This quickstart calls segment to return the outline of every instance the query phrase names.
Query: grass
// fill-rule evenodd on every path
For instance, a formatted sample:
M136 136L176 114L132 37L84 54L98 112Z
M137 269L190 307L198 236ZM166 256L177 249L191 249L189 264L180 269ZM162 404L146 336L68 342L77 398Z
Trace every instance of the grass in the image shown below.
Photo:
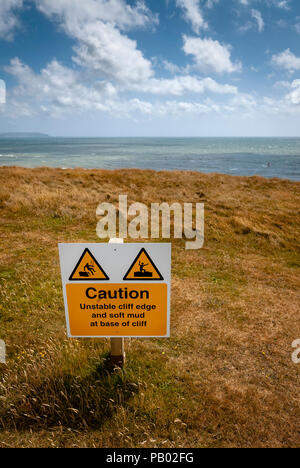
M158 172L134 170L107 171L5 168L0 169L1 258L0 269L0 337L6 341L8 353L7 366L0 365L0 447L299 447L300 434L299 423L299 367L291 362L292 342L300 337L299 282L300 184L278 179L248 178L186 172ZM96 233L96 206L103 201L117 203L119 194L128 194L130 202L206 202L206 237L204 249L197 251L185 251L184 241L174 240L172 266L172 314L170 339L126 340L127 362L125 370L111 372L107 366L108 340L67 340L66 335L57 246L57 242L99 242Z

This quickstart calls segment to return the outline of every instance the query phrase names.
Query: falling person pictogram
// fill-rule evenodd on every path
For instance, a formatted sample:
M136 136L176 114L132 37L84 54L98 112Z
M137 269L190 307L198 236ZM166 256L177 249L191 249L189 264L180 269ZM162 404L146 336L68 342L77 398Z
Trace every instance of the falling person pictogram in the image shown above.
M84 267L84 271L80 271L79 274L82 277L87 277L94 276L96 271L94 267L94 265L90 265L88 262Z

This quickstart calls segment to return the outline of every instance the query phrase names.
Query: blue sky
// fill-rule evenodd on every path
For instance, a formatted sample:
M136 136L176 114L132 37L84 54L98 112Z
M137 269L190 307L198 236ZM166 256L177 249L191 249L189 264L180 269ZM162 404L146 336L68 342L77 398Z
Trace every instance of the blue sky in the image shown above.
M0 96L0 132L36 131L63 136L300 136L300 0L37 0L36 0L0 0ZM4 82L6 86L6 103L4 103Z

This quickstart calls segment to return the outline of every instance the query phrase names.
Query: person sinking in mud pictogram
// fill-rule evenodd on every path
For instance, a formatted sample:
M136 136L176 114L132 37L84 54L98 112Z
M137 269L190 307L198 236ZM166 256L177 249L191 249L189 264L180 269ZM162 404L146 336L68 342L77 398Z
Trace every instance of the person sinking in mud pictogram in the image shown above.
M149 264L142 263L144 262L139 262L140 269L140 273L144 274L147 273L145 269L145 267Z
M149 263L145 264L144 262L139 262L140 271L139 272L135 272L134 276L137 277L152 277L153 275L153 274L145 270L145 268L148 264Z
M84 266L84 271L83 271L79 273L81 277L89 277L90 275L94 276L96 271L95 270L93 266L88 263Z

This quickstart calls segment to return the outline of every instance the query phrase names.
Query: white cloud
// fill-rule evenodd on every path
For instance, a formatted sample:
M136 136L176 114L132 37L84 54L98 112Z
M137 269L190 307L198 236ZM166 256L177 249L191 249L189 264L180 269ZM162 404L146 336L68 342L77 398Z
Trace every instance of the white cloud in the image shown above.
M249 5L249 1L247 0L238 0L239 3L244 6L248 6Z
M138 2L134 8L129 6L122 0L88 0L84 2L77 0L63 0L58 4L49 0L36 0L40 9L48 15L56 17L62 26L69 35L77 39L78 43L74 49L76 54L72 59L83 68L93 72L92 76L112 83L120 91L137 91L159 95L167 94L180 96L186 93L203 93L207 91L222 94L233 94L237 92L237 88L230 85L222 85L209 78L203 80L187 75L168 80L155 78L151 61L145 58L142 53L137 47L137 43L120 32L116 25L120 27L139 26L144 25L152 18L151 14L142 2ZM45 76L45 69L40 74ZM104 13L104 2L107 7ZM98 10L99 5L103 7Z
M167 115L180 116L184 114L205 114L214 111L213 107L208 105L204 103L191 102L183 101L168 101L164 103L157 106L155 110L157 114L163 116Z
M143 27L150 24L156 24L158 21L158 17L152 14L143 1L137 1L135 6L131 6L124 0L34 0L38 8L46 15L50 17L55 17L68 31L71 35L76 30L79 25L83 25L87 23L94 23L99 20L105 22L111 23L121 29L129 29L133 27Z
M208 8L212 8L219 3L219 0L207 0L206 3L206 7Z
M279 81L278 81L274 83L273 88L276 89L285 89L290 87L290 82L286 81L281 81L283 80Z
M93 87L86 86L80 82L80 77L78 73L68 68L63 66L54 60L38 74L34 73L28 66L23 64L18 58L11 60L10 66L6 67L6 71L14 76L19 81L19 85L14 91L14 97L19 99L24 98L32 102L33 108L38 104L42 105L39 110L49 109L51 111L78 110L82 111L88 109L108 110L107 105L107 101L116 95L116 91L111 84L104 82L95 83Z
M300 57L297 57L290 49L286 49L286 50L278 54L273 55L272 58L272 63L277 66L290 72L294 72L298 70L300 70Z
M16 57L5 70L19 80L19 85L15 90L15 95L35 98L41 101L51 103L63 107L78 108L101 107L105 100L116 97L118 93L116 88L108 81L98 81L89 86L82 83L84 77L81 73L65 67L55 60L50 63L38 74L34 73L28 66L24 64ZM169 79L157 79L153 78L142 83L131 83L117 89L120 91L128 89L155 95L171 95L180 96L187 93L201 94L208 92L219 94L238 94L238 89L234 86L226 84L220 84L211 78L200 79L190 76L180 76Z
M186 21L191 23L193 29L195 33L199 34L200 30L207 28L207 24L204 19L202 11L200 5L200 0L176 0L177 6L183 10Z
M8 40L12 40L14 29L19 25L18 20L16 14L17 9L21 8L23 4L23 0L0 0L0 38Z
M244 33L250 30L250 29L257 28L260 33L263 32L263 31L265 27L265 23L262 16L261 12L258 10L253 8L249 11L249 15L250 14L252 19L247 21L246 23L239 26L239 32L240 30L243 34ZM243 6L248 6L250 2L246 2L241 4L245 5ZM248 10L247 13L248 15Z
M136 97L130 99L122 97L120 93L122 88L115 89L109 81L100 81L89 83L81 72L65 67L54 60L38 73L33 72L31 68L23 64L19 59L15 58L6 70L18 80L19 84L15 90L10 93L10 98L5 110L5 115L13 117L39 115L43 114L57 118L95 112L110 115L116 119L123 118L129 118L133 119L144 118L150 119L160 117L170 116L179 117L187 115L200 115L214 113L225 116L238 116L243 119L252 118L267 114L274 115L283 114L298 115L300 111L300 80L295 80L291 83L285 82L283 87L284 93L283 99L261 98L259 102L254 96L244 93L239 93L235 86L219 84L211 78L201 79L189 76L179 76L169 80L152 78L143 84L134 84L139 91L158 96L167 95L166 100L143 99ZM197 96L189 99L170 99L171 95L179 97L185 93L193 93ZM207 97L208 91L219 97L217 101Z
M215 102L199 102L195 99L190 102L186 100L176 101L169 100L153 102L142 100L138 98L128 99L123 99L111 83L104 81L98 81L91 85L83 83L83 75L79 72L66 67L54 60L38 73L33 72L31 68L24 64L16 57L5 70L14 76L19 83L12 93L9 105L7 109L7 115L14 116L26 116L44 114L55 117L85 112L97 111L112 115L116 118L125 117L134 117L137 112L146 116L156 116L169 114L176 115L190 113L199 114L216 111L219 107ZM152 79L142 84L136 84L137 90L154 95L180 96L186 93L194 93L198 95L209 92L220 95L238 95L238 90L234 86L220 84L210 78L201 79L187 76L167 80L161 79Z
M233 97L231 101L231 105L234 106L235 110L239 108L243 108L247 110L248 112L251 111L255 110L257 107L257 103L254 97L249 94L245 93L241 93L236 96Z
M95 71L109 79L124 83L129 83L140 82L149 79L153 74L152 65L150 61L144 58L142 52L138 50L136 41L130 39L126 36L121 34L119 30L109 24L105 24L99 21L95 23L88 23L73 31L77 39L79 39L79 44L75 48L76 55L73 59L80 65Z
M73 59L82 68L67 68L54 59L37 74L18 59L13 59L6 71L12 74L20 83L10 94L7 114L29 116L33 114L44 114L57 117L85 112L102 112L115 118L135 117L137 113L147 117L172 115L177 116L189 114L199 115L214 112L251 116L263 109L286 109L300 105L300 79L285 87L285 97L280 101L269 100L265 99L261 105L251 94L239 93L238 88L230 84L219 83L211 77L200 78L190 73L196 69L204 73L233 73L241 70L241 64L232 60L230 46L209 38L183 36L183 49L185 54L193 57L194 65L180 68L165 61L165 65L174 76L169 79L155 77L152 62L143 56L136 42L128 37L124 31L133 28L156 24L157 20L142 2L138 2L132 7L122 0L62 0L58 1L42 0L35 0L40 10L56 21L67 34L76 40ZM192 1L189 5L196 6L200 16L194 15L194 22L189 18L195 31L201 31L206 25L201 12L201 3ZM287 62L277 57L284 54L293 58L293 65L289 65L288 69L300 69L299 59L288 50L273 57L273 62L287 68ZM264 23L257 10L251 10L259 30L263 30ZM217 2L204 0L203 5L211 8ZM146 99L140 97L138 93L152 95ZM128 91L133 92L134 98L127 98ZM215 101L207 97L213 93ZM181 96L194 94L188 98Z
M6 101L6 88L5 83L4 81L0 79L0 104L4 104Z
M256 20L257 24L257 25L259 32L262 32L264 29L265 24L264 23L261 13L257 10L256 9L252 9L251 12L252 17Z
M286 10L290 10L290 1L292 0L275 0L275 5L279 8Z
M202 39L200 38L183 36L184 42L183 50L188 55L192 55L195 61L196 67L202 72L212 72L220 74L223 73L233 73L241 70L241 63L232 63L231 58L230 45L223 45L217 41L206 38Z
M190 66L182 67L179 66L167 60L162 60L162 63L165 69L173 75L178 74L188 74L190 71Z
M294 105L300 105L300 79L296 79L298 80L294 80L291 84L292 91L288 94L287 94L286 98L288 102Z
M262 103L260 107L262 113L277 115L300 115L300 78L291 82L278 82L273 85L279 89L281 88L285 93L280 99L276 99L268 97L263 97Z
M22 101L18 99L11 98L9 100L5 106L0 106L0 114L5 115L5 117L16 118L24 117L27 118L36 115L36 113L31 105L26 102Z
M158 21L142 1L138 1L134 7L129 5L123 0L61 0L57 2L50 0L35 0L39 9L48 16L56 19L67 34L77 40L77 44L74 48L76 55L72 58L76 63L93 71L99 76L121 83L143 81L149 79L153 74L151 62L143 56L142 52L138 50L136 41L127 37L120 29L127 29L135 27L143 27L149 24L154 24Z
M263 2L266 3L266 6L272 6L277 7L281 9L289 10L290 8L290 4L291 0L267 0ZM249 6L250 4L255 2L255 0L238 0L239 3L244 6Z
M237 94L238 90L236 87L228 84L218 84L216 81L209 77L202 79L188 75L184 76L178 76L171 79L152 79L135 87L133 86L132 88L140 91L157 95L170 95L181 96L187 93L204 94L202 93L209 92L219 94Z

